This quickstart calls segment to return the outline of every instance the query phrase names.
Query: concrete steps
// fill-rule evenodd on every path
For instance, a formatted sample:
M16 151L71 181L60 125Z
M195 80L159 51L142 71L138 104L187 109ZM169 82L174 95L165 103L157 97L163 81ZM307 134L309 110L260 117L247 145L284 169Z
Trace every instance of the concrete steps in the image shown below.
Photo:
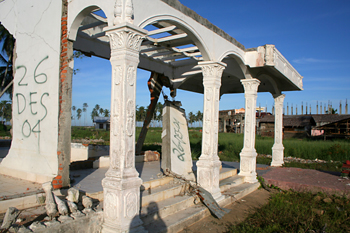
M150 189L150 191L146 190L142 191L142 205L140 217L144 223L145 229L152 233L171 232L178 232L200 220L210 215L210 211L201 203L197 204L194 203L195 197L186 195L180 196L182 190L184 185L173 180L170 180L170 182ZM220 189L225 197L219 204L221 206L225 206L243 197L256 190L261 185L258 183L250 184L244 183L244 179L236 174L236 171L230 171L220 175Z

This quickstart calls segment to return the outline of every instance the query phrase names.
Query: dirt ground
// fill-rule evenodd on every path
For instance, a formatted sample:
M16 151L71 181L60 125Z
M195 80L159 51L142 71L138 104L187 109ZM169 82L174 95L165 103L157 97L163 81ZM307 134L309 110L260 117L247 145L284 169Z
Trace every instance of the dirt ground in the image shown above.
M230 205L225 207L231 210L230 213L226 214L222 219L218 219L212 216L210 216L200 221L181 231L181 233L204 233L202 232L218 233L227 232L229 226L238 224L243 221L249 214L254 213L256 209L267 203L268 203L270 197L272 193L269 192L264 189L260 189L256 191L237 201Z

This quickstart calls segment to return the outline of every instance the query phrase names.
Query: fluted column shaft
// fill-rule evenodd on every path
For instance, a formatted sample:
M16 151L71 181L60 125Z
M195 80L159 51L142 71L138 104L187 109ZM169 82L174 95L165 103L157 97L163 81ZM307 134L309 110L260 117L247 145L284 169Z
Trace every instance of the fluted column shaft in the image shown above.
M272 148L272 161L271 166L282 166L284 162L284 157L283 136L283 103L285 96L284 94L280 94L282 95L278 95L274 96L275 106L275 113L276 111L275 118L275 125L274 140L274 144Z
M219 184L219 175L221 163L218 156L218 130L219 108L220 89L221 83L221 78L223 71L226 66L224 63L212 62L201 62L199 64L203 73L204 97L203 123L202 146L202 153L197 164L197 183L212 194L217 201L223 198L220 191Z
M135 168L135 113L136 91L136 74L139 61L139 54L141 43L146 33L143 29L138 28L128 22L114 27L107 28L105 31L110 40L111 54L110 60L112 68L111 99L111 117L110 140L110 166L102 183L104 194L104 220L102 232L125 232L133 228L142 232L142 223L138 216L140 205L140 187L142 180L138 177L138 173Z
M256 106L257 92L260 81L256 79L245 79L240 81L244 85L245 99L245 115L244 138L244 143L243 148L240 154L240 171L239 175L244 176L245 178L245 182L253 183L257 182L256 165L256 158L257 154L255 148L255 139L256 117Z

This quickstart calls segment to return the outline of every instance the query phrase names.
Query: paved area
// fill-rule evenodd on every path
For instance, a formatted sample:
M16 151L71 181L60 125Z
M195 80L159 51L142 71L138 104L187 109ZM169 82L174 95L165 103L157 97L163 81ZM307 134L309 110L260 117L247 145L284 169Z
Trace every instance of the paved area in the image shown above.
M0 201L17 198L32 195L34 194L43 192L41 185L41 184L36 183L23 180L0 174Z
M350 180L340 177L340 173L338 174L333 174L326 172L319 171L307 169L294 168L276 168L270 169L264 174L261 176L266 180L267 184L274 185L282 189L287 190L292 189L296 191L308 191L317 193L318 192L324 192L330 194L346 195L346 196L350 197Z
M342 178L338 175L331 174L324 172L306 169L292 168L273 168L266 165L261 165L257 164L257 171L258 175L262 176L268 184L272 184L283 189L293 189L299 191L311 191L316 192L320 191L332 194L336 193L350 195L350 180ZM0 206L2 201L5 201L19 199L25 203L25 198L31 196L32 200L34 194L43 193L43 191L40 184L22 180L3 175L0 175ZM97 193L103 191L101 183L108 169L106 168L100 168L98 169L84 169L71 171L72 186L88 193ZM161 175L160 166L160 161L152 162L136 163L136 168L144 182L156 179ZM235 162L222 162L222 172L235 168L239 169L239 163ZM195 161L192 169L196 170Z
M94 193L102 191L102 186L101 182L104 177L106 172L107 172L108 168L101 168L97 169L91 169L77 170L71 171L71 176L72 186L77 188L88 193ZM139 173L142 180L145 182L156 179L162 175L160 167L160 161L153 162L136 163L136 169ZM222 167L221 172L227 171L231 169L239 169L239 163L233 162L222 162ZM193 170L197 170L195 163L193 161ZM258 165L264 167L268 167L265 165Z

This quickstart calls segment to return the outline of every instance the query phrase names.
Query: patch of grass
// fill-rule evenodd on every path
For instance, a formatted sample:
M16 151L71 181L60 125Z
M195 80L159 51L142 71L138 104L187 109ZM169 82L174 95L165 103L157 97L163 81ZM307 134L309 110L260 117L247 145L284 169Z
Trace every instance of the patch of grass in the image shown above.
M228 233L229 232L301 232L325 232L329 233L350 232L350 204L349 199L340 197L328 197L324 194L320 193L316 195L309 193L301 193L289 191L290 192L280 192L272 195L271 199L268 204L259 209L253 214L248 217L245 221L235 226L230 226ZM327 198L331 199L330 203L323 201Z
M92 127L73 126L71 130L71 138L74 139L103 139L105 142L105 144L109 144L110 136L110 132L102 129L96 129Z

